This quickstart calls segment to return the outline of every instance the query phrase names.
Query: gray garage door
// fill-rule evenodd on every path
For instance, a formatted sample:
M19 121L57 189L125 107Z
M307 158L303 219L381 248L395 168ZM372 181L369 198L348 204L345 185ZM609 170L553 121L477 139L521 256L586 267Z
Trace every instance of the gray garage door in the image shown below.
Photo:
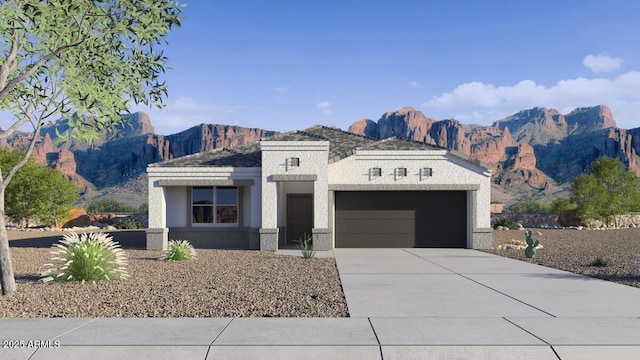
M371 248L399 248L430 247L465 248L467 243L467 197L465 191L393 191L357 192L335 192L335 239L336 247Z

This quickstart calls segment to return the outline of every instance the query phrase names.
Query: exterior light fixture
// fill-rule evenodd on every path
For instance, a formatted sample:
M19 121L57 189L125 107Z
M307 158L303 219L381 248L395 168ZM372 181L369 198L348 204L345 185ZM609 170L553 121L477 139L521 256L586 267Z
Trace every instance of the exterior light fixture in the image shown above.
M425 168L421 168L421 173L420 171L421 178L423 178L432 177L433 173L433 172L432 168L428 167L423 167Z
M299 167L300 165L300 159L297 157L292 157L287 159L287 163L289 167Z
M406 177L407 175L407 168L401 167L397 168L395 170L396 177Z
M380 177L382 174L382 169L378 167L375 167L370 169L370 173L372 177Z

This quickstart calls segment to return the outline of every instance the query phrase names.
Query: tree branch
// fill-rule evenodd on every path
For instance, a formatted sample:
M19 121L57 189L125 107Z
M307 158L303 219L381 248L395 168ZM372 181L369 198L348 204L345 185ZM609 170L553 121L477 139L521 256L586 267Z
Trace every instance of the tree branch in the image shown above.
M20 120L16 121L10 128L0 134L0 139L5 139L9 137L14 134L17 129L28 121L30 121L30 115L32 111L34 108L33 104L29 104L29 106L25 112L27 115L23 116Z
M40 114L37 119L37 124L33 133L33 137L30 142L29 146L24 156L8 173L4 179L2 179L2 186L6 187L18 170L24 166L28 160L33 151L38 140L39 134L41 129L43 125L43 120L55 112L45 113L46 109L50 107L56 98L61 94L62 90L54 87L51 96L49 97L47 105L40 112ZM29 118L31 113L34 107L31 103L27 109L27 113L25 113L25 117Z
M17 164L13 166L7 174L2 181L2 187L6 187L10 182L15 175L17 171L25 165L34 149L37 141L42 123L38 122L36 129L33 134L33 138L31 140L28 148L25 154L21 160Z
M38 69L43 66L46 62L55 57L65 50L79 45L86 40L86 36L84 36L76 42L60 46L60 47L39 59L29 70L23 73L9 82L5 87L0 90L0 98L2 98L15 88L16 85L21 82L35 74Z
M14 33L10 52L4 62L0 68L0 88L5 87L9 74L14 70L17 65L16 59L19 52L20 48L16 33Z

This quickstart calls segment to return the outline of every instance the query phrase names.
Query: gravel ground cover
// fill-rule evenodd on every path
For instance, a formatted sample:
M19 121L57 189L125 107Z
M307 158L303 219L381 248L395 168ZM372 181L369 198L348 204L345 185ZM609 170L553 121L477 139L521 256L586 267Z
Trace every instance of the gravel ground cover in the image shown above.
M185 262L168 262L158 260L162 254L158 251L127 249L130 279L92 284L60 283L42 283L38 281L42 265L49 261L51 240L61 237L60 233L9 232L10 239L24 238L29 247L14 247L16 242L12 240L12 255L17 282L18 294L10 297L0 297L0 317L347 317L348 313L334 259L328 258L306 260L299 257L277 255L270 252L219 250L198 250L198 259ZM525 259L524 250L495 250L498 246L512 240L525 240L523 230L493 231L494 249L486 252L599 278L640 288L640 228L617 230L562 230L532 229L535 237L545 248L538 250L535 259ZM592 262L599 257L605 259L608 265L604 267L591 266ZM30 247L38 242L36 236L45 239L43 247Z
M197 259L186 261L173 262L157 260L163 255L160 251L125 249L129 263L127 269L131 279L114 281L101 281L94 284L64 283L43 283L38 281L42 265L50 261L50 247L12 247L11 251L17 286L17 294L9 297L0 297L0 317L348 317L348 311L334 259L330 258L303 259L299 257L278 255L271 252L218 250L197 250ZM27 237L27 234L9 234L14 236Z
M627 229L597 230L562 230L532 229L534 239L540 241L544 249L539 249L535 258L531 259L525 258L524 250L496 250L498 246L504 244L513 239L525 241L524 231L513 230L493 231L493 242L494 250L485 250L491 253L537 264L603 279L635 287L640 287L640 242L640 228L629 228ZM607 266L600 267L591 265L598 256L607 261Z

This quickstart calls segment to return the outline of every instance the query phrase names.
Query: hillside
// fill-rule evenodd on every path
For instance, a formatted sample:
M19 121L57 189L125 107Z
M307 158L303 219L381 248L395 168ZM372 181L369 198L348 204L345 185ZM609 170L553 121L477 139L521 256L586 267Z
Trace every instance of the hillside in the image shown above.
M394 136L428 143L456 150L493 165L493 199L509 203L515 199L527 197L552 198L565 194L569 182L578 174L585 172L592 161L603 155L620 158L633 172L640 173L640 128L628 130L618 128L609 108L603 105L577 109L568 114L562 114L553 109L537 108L524 110L495 122L490 126L466 125L454 119L435 120L410 107L383 114L377 121L363 119L351 124L348 131L380 139ZM116 133L104 135L91 146L73 141L65 146L56 145L56 129L63 131L67 125L63 120L44 128L34 151L36 161L58 169L82 188L82 202L101 197L112 197L133 205L146 202L147 184L145 171L147 164L221 147L231 147L255 141L276 133L268 130L216 124L202 124L172 135L156 135L149 116L143 113L135 113L128 117L127 124ZM0 146L12 149L25 149L33 134L23 133L0 142Z

